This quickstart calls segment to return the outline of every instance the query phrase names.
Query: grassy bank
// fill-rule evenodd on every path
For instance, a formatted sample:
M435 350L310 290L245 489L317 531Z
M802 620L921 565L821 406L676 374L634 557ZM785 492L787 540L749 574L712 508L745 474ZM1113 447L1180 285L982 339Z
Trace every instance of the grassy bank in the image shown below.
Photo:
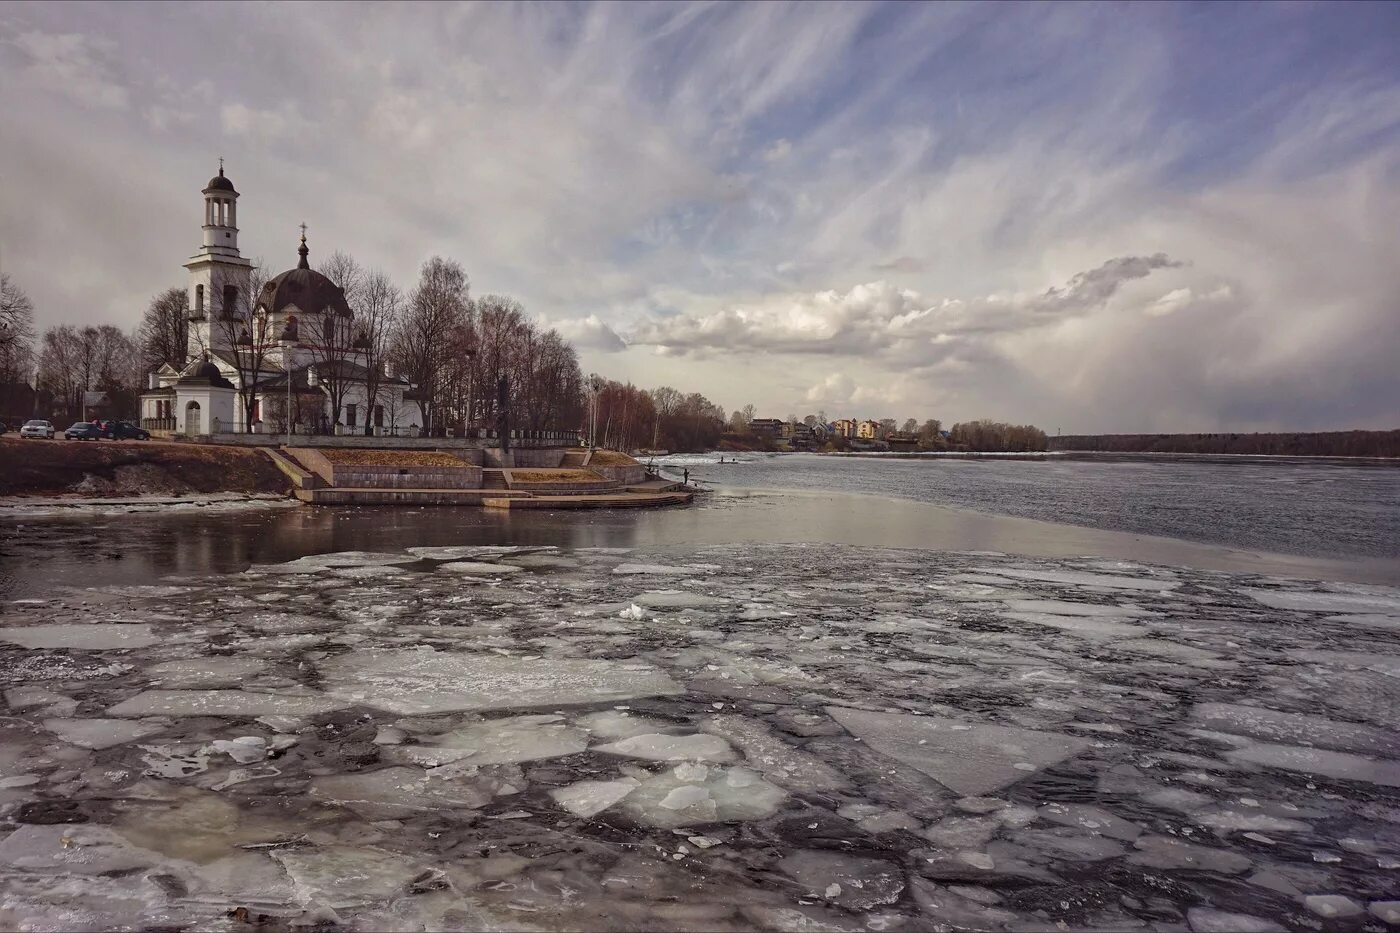
M22 440L13 435L0 436L0 496L103 496L170 495L225 492L244 493L283 493L289 484L263 452L249 448L155 442L109 441Z

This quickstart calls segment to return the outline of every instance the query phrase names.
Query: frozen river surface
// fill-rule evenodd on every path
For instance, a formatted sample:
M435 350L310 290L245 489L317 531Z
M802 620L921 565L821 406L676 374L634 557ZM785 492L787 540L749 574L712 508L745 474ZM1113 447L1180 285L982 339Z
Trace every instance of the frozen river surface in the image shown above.
M689 547L587 548L452 546L322 554L230 572L203 571L136 586L68 582L3 604L0 669L9 710L0 725L0 928L87 929L315 924L363 929L1233 930L1377 930L1400 923L1400 590L1371 584L1315 583L1115 561L785 543Z

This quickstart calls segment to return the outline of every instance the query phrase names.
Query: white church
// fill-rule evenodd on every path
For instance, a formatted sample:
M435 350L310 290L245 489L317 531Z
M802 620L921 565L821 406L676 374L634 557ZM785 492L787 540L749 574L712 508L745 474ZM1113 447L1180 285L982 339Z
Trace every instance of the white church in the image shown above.
M166 364L148 376L148 389L141 397L142 425L154 433L191 438L215 434L286 433L413 435L422 419L408 382L380 362L377 378L371 379L368 339L358 329L343 290L308 264L309 251L303 226L297 266L267 281L255 296L250 295L253 265L238 252L237 191L220 163L219 173L204 188L203 246L184 266L189 272L187 354L182 368Z

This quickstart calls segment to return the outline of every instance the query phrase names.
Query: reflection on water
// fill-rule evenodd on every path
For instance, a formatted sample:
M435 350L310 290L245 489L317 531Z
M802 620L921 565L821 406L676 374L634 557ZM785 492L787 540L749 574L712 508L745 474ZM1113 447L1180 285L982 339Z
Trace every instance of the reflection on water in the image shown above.
M55 586L145 582L163 578L239 571L254 563L277 563L310 554L355 550L394 551L417 545L502 544L589 547L695 546L742 543L846 544L957 551L990 551L1048 557L1097 556L1150 563L1323 579L1380 582L1400 582L1400 560L1380 559L1339 561L1254 553L1192 542L985 514L898 499L836 493L729 489L702 496L693 507L585 512L508 512L467 508L298 508L201 515L146 514L83 519L60 519L0 525L0 599L41 595Z

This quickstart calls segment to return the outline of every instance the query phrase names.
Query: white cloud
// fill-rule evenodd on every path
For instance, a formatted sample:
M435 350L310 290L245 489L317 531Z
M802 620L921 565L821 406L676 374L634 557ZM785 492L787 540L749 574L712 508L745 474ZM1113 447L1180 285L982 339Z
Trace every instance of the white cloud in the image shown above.
M22 76L34 85L68 96L82 105L97 109L126 109L129 104L129 91L116 78L108 61L114 51L113 43L107 40L78 33L55 34L38 31L26 31L15 36L11 41L26 54L30 61Z
M914 291L879 281L855 286L849 290L775 296L754 303L703 312L669 316L645 322L631 334L631 343L664 347L672 351L711 350L740 353L767 351L854 356L895 350L903 356L931 352L962 339L1038 328L1101 308L1127 282L1148 276L1153 270L1180 266L1162 253L1146 257L1120 257L1072 277L1068 283L1028 295L993 295L969 301L952 298L929 300Z
M544 316L540 317L541 326L554 330L579 349L596 350L611 353L624 351L628 346L613 329L596 315L590 315L583 318L572 318L552 319Z

